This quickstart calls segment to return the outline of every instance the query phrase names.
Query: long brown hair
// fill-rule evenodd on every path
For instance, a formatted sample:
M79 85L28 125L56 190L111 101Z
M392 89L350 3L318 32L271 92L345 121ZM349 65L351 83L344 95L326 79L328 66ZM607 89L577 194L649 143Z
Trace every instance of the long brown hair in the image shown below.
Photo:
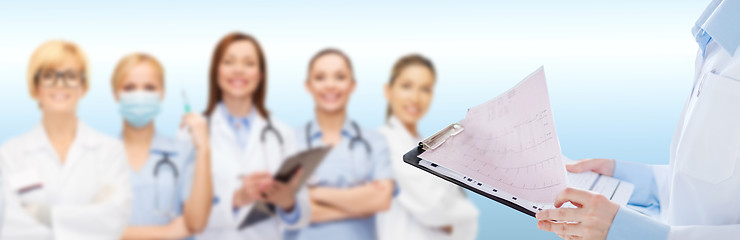
M260 44L253 36L238 32L234 32L223 37L217 44L212 57L209 74L209 94L207 107L204 113L207 117L211 115L215 109L217 105L223 98L223 93L218 84L218 70L220 63L227 48L233 43L239 41L248 41L255 45L258 55L259 67L261 74L261 80L258 85L256 90L252 95L252 100L254 105L257 109L258 113L266 119L269 119L269 112L266 108L265 103L266 99L267 71L266 63L263 51Z
M419 65L428 68L436 78L436 72L433 63L427 58L419 54L410 54L405 56L404 56L397 61L394 65L392 69L391 76L388 84L391 88L396 80L403 70L410 66ZM386 120L390 117L392 113L391 106L389 102L387 109Z

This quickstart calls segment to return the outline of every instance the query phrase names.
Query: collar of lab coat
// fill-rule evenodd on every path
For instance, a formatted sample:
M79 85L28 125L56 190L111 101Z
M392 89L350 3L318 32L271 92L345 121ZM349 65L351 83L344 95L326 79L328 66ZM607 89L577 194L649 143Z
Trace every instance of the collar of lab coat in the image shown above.
M43 126L40 122L38 125L33 128L29 134L30 139L35 139L38 141L32 141L28 142L25 146L25 152L37 151L46 148L53 149ZM99 147L101 143L92 135L94 134L92 129L82 122L78 120L77 127L74 140L72 145L79 144L86 148L93 149Z
M393 132L401 134L404 139L408 139L416 142L421 141L421 137L413 136L402 123L398 118L393 115L386 121L388 126Z
M244 127L248 128L252 128L253 123L258 114L254 105L250 108L251 110L249 114L245 117L238 117L234 116L230 113L228 111L223 103L221 103L223 102L219 103L217 108L221 110L222 111L220 111L224 118L231 128L235 130L235 122L240 122L243 126Z
M228 138L230 142L236 142L236 136L233 130L225 116L228 114L225 108L216 107L211 115L209 120L211 125L211 130L218 134L224 135ZM259 113L255 113L251 120L250 127L250 131L248 139L248 143L249 142L255 141L256 135L260 133L266 124L266 120Z
M692 30L695 37L701 34L702 29L710 36L712 41L715 41L733 57L740 43L740 31L738 31L737 23L740 22L740 0L714 0L706 9L697 21Z

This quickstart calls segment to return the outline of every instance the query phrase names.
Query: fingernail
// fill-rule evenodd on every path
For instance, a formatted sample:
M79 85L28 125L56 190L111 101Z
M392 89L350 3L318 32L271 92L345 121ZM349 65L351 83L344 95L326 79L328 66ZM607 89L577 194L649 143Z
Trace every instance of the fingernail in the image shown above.
M541 213L536 213L535 218L539 220L542 220L540 219L541 217Z

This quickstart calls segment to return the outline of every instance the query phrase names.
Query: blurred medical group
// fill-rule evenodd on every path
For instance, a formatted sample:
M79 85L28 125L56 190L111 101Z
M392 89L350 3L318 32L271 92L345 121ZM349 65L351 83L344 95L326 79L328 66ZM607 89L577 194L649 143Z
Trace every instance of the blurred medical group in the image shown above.
M117 136L105 136L77 118L78 103L90 88L90 64L82 48L73 42L56 40L44 43L32 53L27 71L28 93L38 104L42 117L34 128L3 143L0 152L3 210L1 239L474 239L477 232L478 211L460 188L403 163L400 157L422 139L416 125L429 109L437 79L432 61L419 54L401 56L391 70L384 92L388 107L385 124L376 129L361 126L347 114L347 105L357 84L350 56L339 49L329 48L318 51L308 62L305 80L295 82L296 87L304 87L313 98L314 117L301 126L289 127L271 115L271 111L287 111L291 109L266 109L266 94L269 83L266 56L255 36L237 32L226 35L214 47L209 68L207 108L204 113L195 113L186 105L177 136L161 135L153 125L165 96L181 94L165 87L165 70L156 57L145 53L132 53L122 57L111 74L110 90L118 105L123 124L122 132ZM285 159L298 152L323 146L333 147L305 185L294 176L290 181L277 181L274 175ZM258 201L274 206L275 214L265 220L244 227L248 213ZM312 107L310 103L296 103L296 107Z

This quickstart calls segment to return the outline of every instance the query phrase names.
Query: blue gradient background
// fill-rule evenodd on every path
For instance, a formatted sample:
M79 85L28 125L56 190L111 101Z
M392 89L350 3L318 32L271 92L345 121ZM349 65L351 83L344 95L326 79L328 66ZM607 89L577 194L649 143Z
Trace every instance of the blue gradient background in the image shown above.
M709 1L538 1L416 1L408 2L386 1L361 2L331 1L301 2L275 1L211 1L207 3L186 1L134 1L103 3L99 1L4 1L0 3L0 109L1 115L0 142L25 132L38 123L40 114L27 92L25 74L28 60L35 47L49 39L60 38L74 41L84 48L91 62L91 90L81 103L78 114L86 123L110 135L117 135L122 127L109 84L114 65L121 56L134 51L145 51L158 57L165 64L168 92L163 113L156 121L159 131L173 135L183 109L180 89L187 90L193 109L203 110L207 94L207 69L214 44L226 33L236 30L251 33L258 37L266 51L269 71L268 106L278 118L292 125L303 125L312 115L313 104L303 87L308 59L321 48L332 45L345 50L353 59L359 84L350 104L350 115L363 125L375 127L382 125L386 103L382 96L382 85L388 80L391 66L399 56L415 51L431 58L438 67L438 83L432 108L419 127L426 135L464 117L466 108L485 101L506 90L541 65L545 66L558 133L564 154L572 158L603 157L650 163L668 163L669 144L685 97L690 93L696 47L689 30ZM535 219L473 194L468 194L481 210L479 239L557 239L555 235L537 230Z

